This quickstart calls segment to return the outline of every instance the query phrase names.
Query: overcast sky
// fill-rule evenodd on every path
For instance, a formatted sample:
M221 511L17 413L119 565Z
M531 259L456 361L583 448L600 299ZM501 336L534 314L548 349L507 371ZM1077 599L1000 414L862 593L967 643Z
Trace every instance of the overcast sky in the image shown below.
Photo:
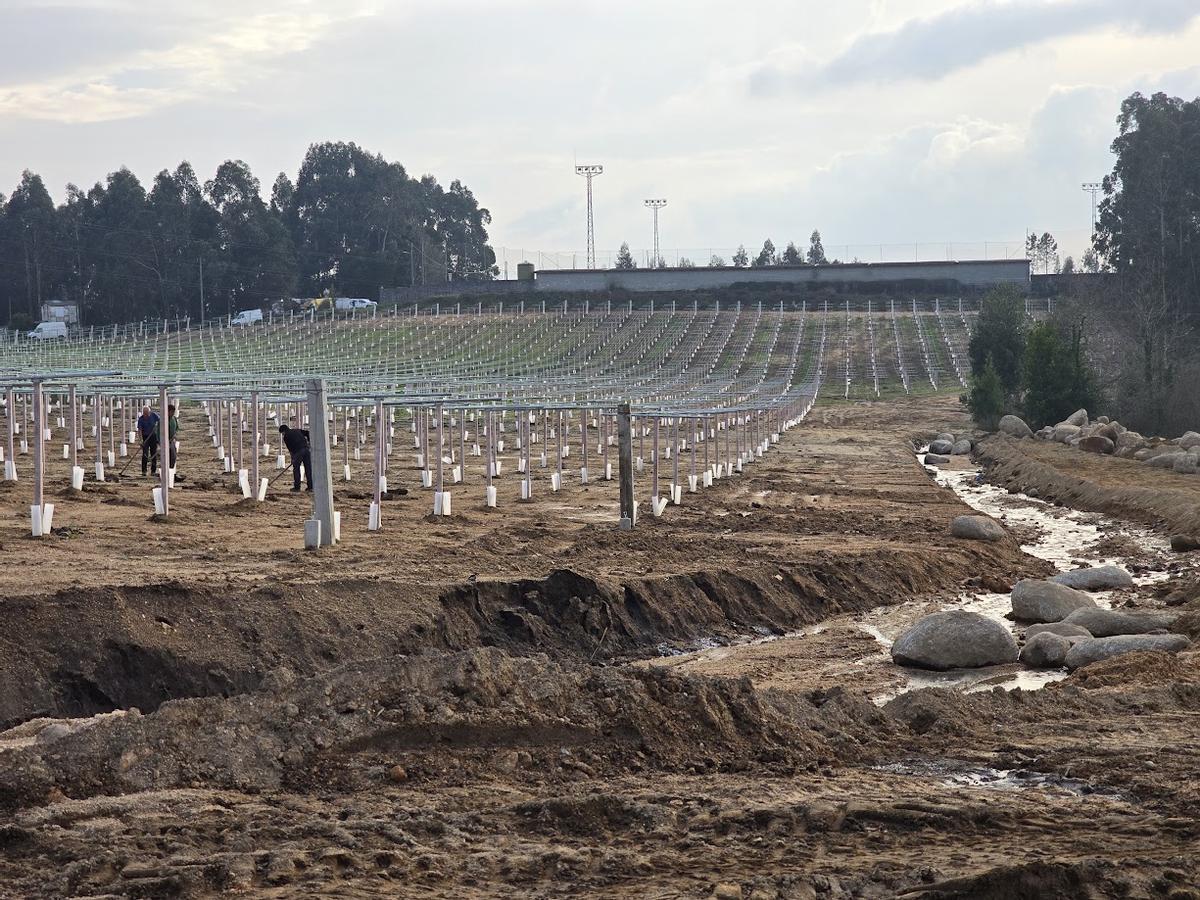
M641 200L663 196L662 247L707 260L708 249L806 241L819 226L828 250L848 258L969 256L1017 247L1027 229L1054 231L1066 251L1078 253L1089 232L1089 202L1079 185L1108 173L1119 102L1133 90L1200 96L1200 0L756 0L752 3L501 0L0 0L0 192L9 193L25 167L41 173L58 201L68 181L86 187L125 164L148 184L156 172L187 158L205 180L225 158L244 158L267 187L281 169L294 176L309 142L349 140L446 183L459 177L493 213L492 242L510 263L540 251L583 252L584 182L572 172L576 161L605 165L595 184L597 250L603 261L624 239L637 249L650 244L650 215Z

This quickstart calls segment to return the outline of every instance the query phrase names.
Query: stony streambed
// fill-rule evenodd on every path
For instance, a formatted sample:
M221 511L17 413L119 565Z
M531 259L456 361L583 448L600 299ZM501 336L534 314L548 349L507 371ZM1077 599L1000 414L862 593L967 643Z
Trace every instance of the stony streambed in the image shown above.
M949 687L971 692L996 688L1033 690L1066 677L1065 670L1031 670L1020 664L937 672L897 667L891 660L892 641L923 616L942 610L959 609L980 613L1004 625L1019 637L1023 629L1006 617L1012 607L1009 593L967 593L938 602L918 600L876 607L860 614L831 617L817 624L782 635L756 635L735 643L700 640L683 649L662 645L663 662L700 671L759 674L804 665L805 658L812 658L848 684L861 683L879 705L905 692L930 687ZM995 518L1020 536L1023 551L1065 572L1080 566L1119 565L1131 571L1138 586L1146 587L1168 576L1169 542L1150 531L1097 514L1068 509L982 482L977 471L965 457L956 457L947 468L928 467L939 485L953 491L969 507ZM1090 594L1102 608L1112 606L1111 591Z

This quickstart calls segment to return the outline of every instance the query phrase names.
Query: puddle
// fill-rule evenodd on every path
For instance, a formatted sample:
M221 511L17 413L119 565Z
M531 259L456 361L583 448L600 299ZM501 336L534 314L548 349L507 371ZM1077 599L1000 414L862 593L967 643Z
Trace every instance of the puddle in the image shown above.
M1111 798L1120 797L1119 793L1110 789L1099 787L1081 779L1022 769L1003 769L973 765L963 761L950 759L936 760L921 760L917 759L871 767L876 771L902 775L937 779L943 786L1000 790L1046 790L1078 796L1101 796Z

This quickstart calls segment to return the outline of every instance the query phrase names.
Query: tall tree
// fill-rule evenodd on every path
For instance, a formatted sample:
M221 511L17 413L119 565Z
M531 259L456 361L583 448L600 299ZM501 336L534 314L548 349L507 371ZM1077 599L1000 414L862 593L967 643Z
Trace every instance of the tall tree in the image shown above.
M1027 325L1023 295L1014 285L994 289L984 296L968 346L968 352L973 378L981 379L989 363L994 366L1006 396L1015 400L1019 392L1021 380L1021 368L1025 350Z
M627 242L623 242L619 248L614 266L615 269L624 270L631 270L637 268L637 264L632 255L629 246Z
M762 249L754 261L753 265L757 267L762 267L775 265L778 260L775 246L769 238L764 241Z
M1141 293L1152 287L1167 305L1189 315L1200 314L1200 153L1200 98L1187 101L1158 92L1149 97L1135 92L1122 103L1117 122L1119 131L1110 148L1116 157L1112 172L1105 177L1094 244L1103 261Z
M807 255L807 260L809 264L814 265L826 264L828 261L825 254L819 230L814 230L810 236L810 245Z
M798 265L803 264L804 260L794 242L789 241L782 255L781 262L786 265Z
M744 245L739 245L732 258L732 262L733 266L741 268L749 265L749 256Z
M55 230L55 207L40 176L25 169L18 185L5 205L6 237L11 243L10 259L16 262L10 269L9 278L20 282L22 288L19 306L14 307L11 287L8 302L9 319L18 309L35 319L40 315L40 305L49 298L52 285L53 248L52 243Z

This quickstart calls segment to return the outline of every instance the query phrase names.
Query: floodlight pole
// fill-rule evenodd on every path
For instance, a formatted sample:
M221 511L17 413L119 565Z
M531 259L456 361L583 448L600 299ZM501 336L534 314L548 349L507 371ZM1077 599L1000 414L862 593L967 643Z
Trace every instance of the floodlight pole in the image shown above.
M661 263L659 234L658 215L659 209L667 205L666 199L645 199L643 205L652 210L653 226L653 256L650 265L651 269L659 267Z
M593 204L592 181L594 177L603 174L603 165L575 165L575 173L586 178L586 204L587 226L586 240L587 248L586 253L587 257L586 268L591 269L596 269L593 212Z
M1081 185L1083 191L1090 194L1091 204L1091 222L1092 234L1095 235L1097 220L1097 196L1103 187L1102 183L1092 182L1086 182Z

